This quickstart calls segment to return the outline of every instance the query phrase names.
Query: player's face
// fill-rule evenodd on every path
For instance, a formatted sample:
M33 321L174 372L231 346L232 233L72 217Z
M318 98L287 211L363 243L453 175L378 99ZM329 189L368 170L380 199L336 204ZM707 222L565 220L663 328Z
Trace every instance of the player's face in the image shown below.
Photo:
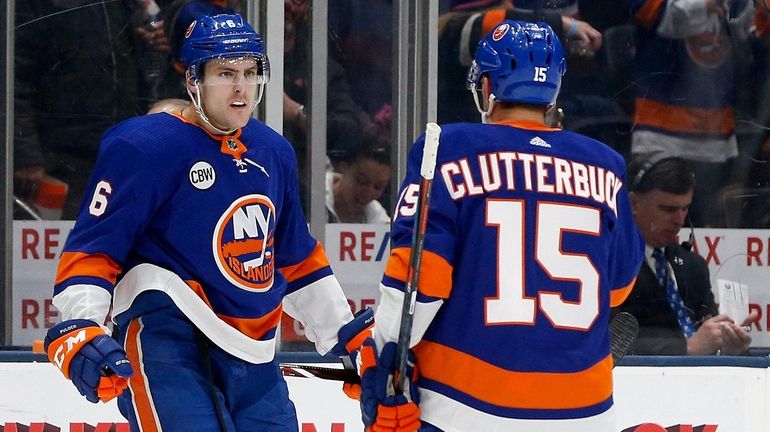
M692 191L681 195L669 193L656 189L643 193L633 193L631 197L632 207L636 222L648 245L658 248L676 243L677 236L686 219L687 212L692 201Z
M358 210L362 209L373 200L378 199L382 194L390 181L391 173L391 167L371 159L361 159L353 163L341 163L340 168L342 175L340 179L340 192L346 197L349 204Z
M215 127L224 130L232 130L246 125L255 106L258 87L258 71L255 59L251 58L241 58L237 59L214 59L204 64L203 80L200 85L202 105L208 118Z

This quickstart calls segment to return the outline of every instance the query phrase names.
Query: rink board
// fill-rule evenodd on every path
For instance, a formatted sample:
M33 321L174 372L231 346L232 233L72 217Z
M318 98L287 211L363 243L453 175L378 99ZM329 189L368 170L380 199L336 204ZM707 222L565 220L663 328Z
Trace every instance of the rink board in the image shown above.
M768 368L757 365L759 359L740 359L727 366L718 366L724 360L717 358L703 359L697 367L699 359L689 358L689 366L655 366L656 359L641 359L641 366L620 366L615 369L616 382L615 389L616 411L621 425L617 431L663 432L667 430L692 431L693 427L704 426L703 431L724 432L770 432ZM30 432L89 431L88 425L104 431L127 432L125 421L118 412L115 402L95 405L84 400L50 363L0 363L0 431L25 430L21 425L28 426ZM341 383L319 379L287 377L290 393L297 408L301 432L349 432L362 430L357 402L349 399L341 392ZM738 366L749 360L758 360L749 366Z
M12 345L30 346L35 339L43 339L46 331L60 319L50 300L58 257L73 223L69 221L13 221L13 270ZM706 259L711 276L713 290L717 293L717 278L739 282L748 286L750 309L758 311L760 318L758 324L754 327L752 347L770 348L770 285L767 280L770 269L770 230L704 229L695 229L695 250ZM389 226L362 224L328 224L324 246L332 266L344 290L352 309L356 311L368 306L376 308L379 297L379 283L389 252ZM284 341L305 340L302 328L284 315L285 320L281 335ZM685 228L679 235L685 239L690 233Z

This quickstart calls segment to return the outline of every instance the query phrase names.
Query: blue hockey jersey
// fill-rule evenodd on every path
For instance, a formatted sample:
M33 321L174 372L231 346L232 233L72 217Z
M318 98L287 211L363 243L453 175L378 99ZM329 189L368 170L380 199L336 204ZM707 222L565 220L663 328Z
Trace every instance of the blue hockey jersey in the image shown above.
M736 88L735 76L736 58L734 47L741 43L729 30L725 19L714 12L709 11L706 2L680 2L669 0L624 0L624 5L633 17L636 28L636 46L634 87L636 91L634 130L632 149L633 153L665 151L693 160L709 162L722 162L737 155L738 151L735 134L734 111Z
M323 354L337 342L337 329L353 316L320 244L310 234L299 203L296 159L289 142L266 126L254 119L232 136L218 137L178 116L163 113L131 119L106 132L88 190L93 195L86 199L62 253L54 290L54 303L62 312L64 319L83 318L103 323L112 302L112 315L121 323L160 305L149 296L141 295L149 291L165 293L214 342L234 355L256 364L273 360L275 335L283 310L308 327L308 337Z
M610 307L620 304L631 290L643 257L644 243L635 225L625 187L625 166L623 158L600 142L572 133L525 121L502 124L451 124L443 127L431 197L412 338L420 379L422 419L439 426L483 414L478 422L465 430L505 430L506 419L564 419L590 417L606 411L612 404L612 360L609 347L608 324ZM417 199L424 136L417 141L411 150L392 229L392 250L381 285L382 296L376 317L375 335L378 345L397 340Z

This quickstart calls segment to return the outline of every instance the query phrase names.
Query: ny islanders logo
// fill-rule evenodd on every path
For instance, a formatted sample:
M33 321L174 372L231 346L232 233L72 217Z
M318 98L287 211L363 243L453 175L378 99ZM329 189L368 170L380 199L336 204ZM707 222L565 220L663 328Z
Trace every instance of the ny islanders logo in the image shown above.
M733 43L725 26L717 14L711 13L708 18L710 27L716 29L715 31L696 34L685 38L685 45L690 59L701 67L709 69L716 68L722 65L731 56Z
M510 25L506 23L504 23L496 28L493 33L492 35L492 39L496 42L502 39L508 31L510 27Z
M274 246L275 208L269 197L262 195L255 194L242 197L233 202L220 218L215 229L212 241L213 255L218 268L225 278L236 286L244 290L260 292L269 290L272 286L274 273Z

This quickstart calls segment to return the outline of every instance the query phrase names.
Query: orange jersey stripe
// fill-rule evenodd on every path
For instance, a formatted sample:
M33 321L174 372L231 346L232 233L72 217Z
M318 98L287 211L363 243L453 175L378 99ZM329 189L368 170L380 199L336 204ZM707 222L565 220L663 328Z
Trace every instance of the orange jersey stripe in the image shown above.
M213 307L210 301L207 297L201 284L194 280L188 280L184 282L204 301L209 308L213 310Z
M287 282L291 282L301 278L330 265L327 257L319 242L317 243L315 248L307 258L301 262L295 265L281 268L279 270L287 280Z
M496 122L493 124L505 125L519 128L524 129L540 131L557 131L562 130L558 128L554 128L550 127L543 123L533 121L511 120Z
M277 327L281 320L282 312L282 304L275 308L275 309L263 316L258 318L237 318L216 314L219 318L245 335L257 340L263 336L269 331Z
M134 374L129 380L129 387L131 391L137 420L141 431L146 432L156 432L160 429L156 421L153 404L147 391L148 387L144 374L140 351L141 345L139 338L142 326L139 318L131 321L127 329L125 347L127 357L134 369Z
M496 26L504 21L506 16L506 9L495 9L486 12L483 17L482 24L482 35L486 35Z
M650 99L638 98L636 102L636 124L645 125L674 132L695 133L708 133L726 135L732 133L734 128L732 107L714 108L680 107L668 105Z
M259 318L237 318L219 314L216 315L222 320L245 335L257 340L273 328L277 327L280 322L282 314L282 305L279 305L276 309ZM213 310L212 304L206 295L202 286L199 282L193 280L189 280L185 282L206 304L209 308Z
M610 296L610 303L611 307L615 307L621 305L627 298L630 294L636 282L636 277L627 286L611 291Z
M421 259L420 272L418 283L418 292L428 296L440 298L448 298L452 287L452 276L453 268L444 258L437 254L424 249ZM386 266L385 275L398 280L406 282L408 271L411 248L406 247L396 248L392 251Z
M585 371L568 373L518 372L505 370L470 355L437 343L422 340L415 349L418 366L423 377L447 385L486 403L508 408L531 409L570 409L595 405L608 399L612 393L612 357L608 356Z
M663 6L666 0L647 0L640 9L638 9L634 17L634 21L638 24L646 28L651 29L653 28Z
M121 270L121 266L116 263L109 257L103 254L90 254L79 252L63 252L59 262L55 284L58 284L72 277L83 276L96 277L104 279L114 285L117 277Z

